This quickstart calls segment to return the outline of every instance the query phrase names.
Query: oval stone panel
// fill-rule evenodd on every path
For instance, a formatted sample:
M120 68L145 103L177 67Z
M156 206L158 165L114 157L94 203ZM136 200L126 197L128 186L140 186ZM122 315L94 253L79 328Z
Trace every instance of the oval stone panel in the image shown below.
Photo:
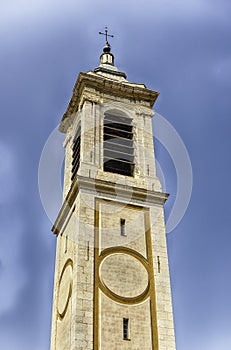
M58 300L58 312L60 317L63 318L67 310L68 305L72 290L72 267L70 263L69 263L64 266L64 267L63 271L62 271L59 283Z
M129 255L121 253L116 253L118 254L113 254L105 258L101 264L100 275L102 283L111 291L120 297L131 298L137 297L144 292L148 285L148 274L145 268L140 261Z

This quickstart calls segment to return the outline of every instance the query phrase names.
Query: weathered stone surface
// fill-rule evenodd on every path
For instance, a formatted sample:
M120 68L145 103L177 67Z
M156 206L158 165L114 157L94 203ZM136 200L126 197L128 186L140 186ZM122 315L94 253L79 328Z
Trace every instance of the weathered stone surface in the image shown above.
M100 70L100 76L95 73L81 75L75 86L73 96L61 124L61 130L66 132L66 139L64 143L66 153L63 196L64 203L53 229L57 236L57 244L52 323L51 350L141 350L175 350L174 331L169 273L164 220L163 204L167 197L161 191L161 186L156 174L151 119L154 113L151 108L158 94L147 89L141 84L132 84L118 76L114 81L113 74L105 75ZM103 121L105 112L123 114L132 118L134 137L134 157L135 161L134 176L126 176L115 173L111 173L103 171ZM72 182L72 148L78 123L81 122L81 139L80 164L76 182ZM129 319L128 339L124 340L123 319ZM121 233L121 219L125 221L125 232Z

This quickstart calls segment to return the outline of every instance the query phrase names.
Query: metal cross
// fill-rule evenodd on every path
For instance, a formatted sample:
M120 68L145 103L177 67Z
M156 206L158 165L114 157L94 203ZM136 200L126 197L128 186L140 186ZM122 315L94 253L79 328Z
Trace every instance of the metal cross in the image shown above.
M105 33L101 32L99 32L99 34L104 35L105 35L106 39L105 37L106 41L106 44L109 45L108 41L108 37L112 37L113 39L114 35L110 35L108 34L108 30L106 26L105 28Z

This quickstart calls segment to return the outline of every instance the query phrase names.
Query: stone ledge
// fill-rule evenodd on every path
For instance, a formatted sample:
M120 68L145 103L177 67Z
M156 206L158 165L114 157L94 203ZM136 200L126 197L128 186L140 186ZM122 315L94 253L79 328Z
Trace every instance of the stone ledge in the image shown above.
M109 195L115 198L118 198L130 201L138 201L142 204L147 204L145 203L163 205L168 198L168 194L163 193L155 191L151 191L144 189L130 186L122 184L117 184L107 181L79 176L78 175L76 179L73 183L69 192L68 193L52 229L52 232L57 235L58 235L62 228L71 210L77 195L80 190L85 190L89 191L96 196L105 195Z

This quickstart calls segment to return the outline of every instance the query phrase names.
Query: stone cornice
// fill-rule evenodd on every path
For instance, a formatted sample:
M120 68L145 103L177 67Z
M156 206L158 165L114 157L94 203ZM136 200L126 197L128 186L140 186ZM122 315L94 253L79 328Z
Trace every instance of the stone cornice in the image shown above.
M123 72L113 70L113 71L109 69L102 67L98 67L95 69L94 70L95 73L100 72L111 74L122 77L126 79L127 77L125 73Z
M89 191L96 196L102 196L109 195L113 199L118 199L126 201L129 203L136 203L138 202L143 205L147 204L148 205L154 204L163 205L168 198L168 194L162 193L163 192L150 191L145 189L111 182L102 180L89 178L81 176L77 176L76 182L74 181L70 190L64 202L52 229L52 232L57 235L58 235L62 228L71 210L77 195L80 190L84 190Z
M119 82L115 80L109 79L93 73L82 73L82 71L79 75L77 80L73 89L73 94L66 111L63 117L59 127L60 131L65 133L69 127L68 119L78 110L80 102L84 89L94 89L96 92L104 94L112 95L116 97L130 99L128 100L134 101L145 102L149 104L150 108L153 106L159 94L158 92L151 90L141 86L141 85L123 82Z

